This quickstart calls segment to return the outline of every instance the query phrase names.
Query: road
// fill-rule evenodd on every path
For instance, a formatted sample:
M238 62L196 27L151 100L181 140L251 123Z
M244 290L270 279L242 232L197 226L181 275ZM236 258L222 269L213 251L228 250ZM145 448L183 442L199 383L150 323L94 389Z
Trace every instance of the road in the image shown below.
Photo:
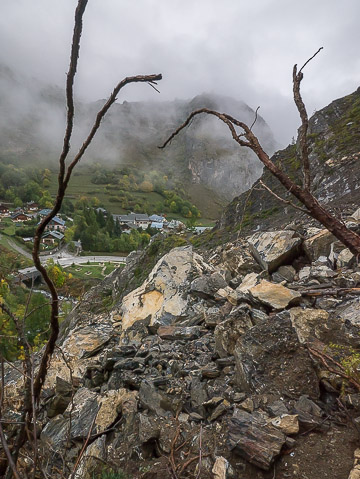
M41 262L42 264L46 264L48 260L52 259L56 263L58 263L62 266L69 266L73 264L85 264L89 262L92 263L104 263L108 262L115 263L126 263L126 257L114 256L99 256L95 255L83 256L74 256L67 252L62 251L58 253L50 255L51 254L40 256ZM17 244L13 240L7 239L9 246L22 255L29 259L33 259L30 253ZM30 273L36 270L35 266L19 270L19 274L25 274Z
M59 263L60 265L65 267L74 264L100 263L104 263L109 262L121 264L122 263L126 263L126 257L112 256L72 256L68 254L64 258L63 254L60 258L56 255L49 255L41 257L41 262L45 265L48 259L53 259L55 263ZM18 271L19 274L24 275L35 272L37 268L33 267L28 267L30 268L25 268Z

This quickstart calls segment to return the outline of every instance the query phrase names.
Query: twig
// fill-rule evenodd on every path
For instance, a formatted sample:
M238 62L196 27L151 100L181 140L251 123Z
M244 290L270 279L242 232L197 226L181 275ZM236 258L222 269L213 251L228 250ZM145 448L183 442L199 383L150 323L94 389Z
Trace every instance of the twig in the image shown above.
M252 129L255 124L257 120L258 115L258 111L260 108L260 107L259 105L256 109L255 113L255 117L253 121L253 122L250 127L250 131L252 131Z
M7 458L9 465L10 471L11 469L13 476L14 474L15 479L20 479L20 477L16 468L16 466L10 451L9 448L8 444L3 431L2 424L0 421L0 433L1 443Z
M199 459L198 468L198 472L196 476L196 479L199 479L201 473L202 457L202 424L200 424L199 442Z
M196 460L198 460L200 456L199 455L192 458L185 462L181 468L179 474L180 472L180 476L186 468L193 462ZM208 454L202 455L203 458L208 457L211 455L210 453Z
M287 200L283 198L278 195L272 190L260 179L259 182L259 184L273 196L278 200L293 207L294 208L304 213L309 214L309 211L305 209L298 206L289 200Z
M72 472L69 479L73 479L77 469L86 449L91 437L92 430L94 426L100 408L99 407L93 419L88 432L87 437L77 459Z
M346 373L344 367L330 356L324 353L318 351L308 346L307 347L308 351L314 356L320 359L324 366L331 372L345 379L354 386L358 390L360 390L360 384L354 379ZM329 365L327 361L331 362L339 369L337 370Z

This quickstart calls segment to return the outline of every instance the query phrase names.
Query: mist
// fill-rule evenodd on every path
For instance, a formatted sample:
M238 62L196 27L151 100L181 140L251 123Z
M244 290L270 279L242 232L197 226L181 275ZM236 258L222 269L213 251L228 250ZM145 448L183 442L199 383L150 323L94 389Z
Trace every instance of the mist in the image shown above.
M357 51L360 40L358 21L360 17L360 3L356 0L320 0L316 2L305 0L300 4L286 0L259 0L253 4L244 1L226 0L219 2L212 0L157 2L153 0L122 1L106 0L90 0L85 14L79 66L75 87L76 96L83 101L90 102L107 97L115 84L126 75L163 72L164 79L160 85L160 95L146 85L131 85L119 95L119 101L189 99L203 92L226 95L245 102L253 108L261 105L261 113L282 145L289 143L299 124L298 115L292 100L291 72L294 63L302 64L322 45L325 50L306 68L302 91L310 114L324 106L334 99L354 91L359 86L360 70L360 59ZM17 71L44 83L63 87L67 69L76 0L2 0L2 13L0 19L0 62Z

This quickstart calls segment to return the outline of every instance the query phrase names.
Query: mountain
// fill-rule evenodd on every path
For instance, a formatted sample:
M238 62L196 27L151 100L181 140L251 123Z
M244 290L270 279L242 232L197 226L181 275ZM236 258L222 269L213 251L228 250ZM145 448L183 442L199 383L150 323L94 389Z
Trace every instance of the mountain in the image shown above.
M129 102L117 103L111 108L87 154L87 158L109 166L132 165L143 170L163 170L165 174L175 174L186 190L196 190L196 185L204 186L229 201L237 194L247 189L262 173L262 165L250 151L240 150L229 134L226 127L216 119L204 116L194 119L192 126L178 136L166 150L159 150L158 146L183 122L192 110L205 107L227 112L250 124L255 116L254 111L243 102L214 94L202 94L190 100L176 100L169 102ZM5 66L0 66L0 106L3 113L0 122L0 158L13 162L54 163L60 152L66 111L64 92L59 88L44 84L36 80L21 77ZM106 100L90 103L77 102L74 138L72 142L73 152L81 144L96 114ZM274 152L276 145L272 133L264 120L259 115L254 128L267 151Z

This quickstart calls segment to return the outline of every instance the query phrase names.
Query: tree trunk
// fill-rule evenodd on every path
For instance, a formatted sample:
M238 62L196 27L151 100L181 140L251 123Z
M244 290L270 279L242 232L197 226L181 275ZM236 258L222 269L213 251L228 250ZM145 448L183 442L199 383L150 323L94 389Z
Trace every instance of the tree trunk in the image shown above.
M360 236L348 228L340 221L325 209L310 192L309 190L301 188L297 185L281 170L273 163L256 140L255 144L252 142L251 148L262 162L277 178L289 192L293 195L307 208L310 215L318 221L336 237L340 241L356 256L360 256Z

